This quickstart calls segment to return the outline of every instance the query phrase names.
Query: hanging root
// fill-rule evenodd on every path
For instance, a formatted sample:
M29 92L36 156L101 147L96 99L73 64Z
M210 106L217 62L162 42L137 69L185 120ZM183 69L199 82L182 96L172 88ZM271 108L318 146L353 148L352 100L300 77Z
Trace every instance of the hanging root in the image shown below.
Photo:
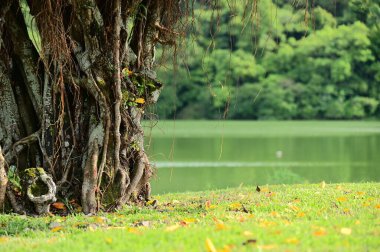
M84 214L94 214L97 210L96 192L97 190L97 165L99 153L97 138L92 143L92 144L89 148L87 160L84 169L83 177L82 194L82 206Z
M2 149L0 146L0 210L3 208L5 197L8 180L7 175L5 169L5 162L4 158L2 154Z
M27 197L34 204L36 212L39 214L44 214L48 213L50 208L50 204L56 201L56 196L55 198L56 190L56 186L52 178L48 175L45 172L42 168L31 168L24 170L27 174L28 178ZM40 185L42 181L43 185ZM45 188L47 187L47 193Z

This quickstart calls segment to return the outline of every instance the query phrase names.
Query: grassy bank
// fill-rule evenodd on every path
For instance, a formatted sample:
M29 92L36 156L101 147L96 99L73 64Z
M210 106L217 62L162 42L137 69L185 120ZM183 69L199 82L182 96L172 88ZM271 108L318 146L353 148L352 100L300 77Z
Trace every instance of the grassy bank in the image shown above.
M146 207L128 207L117 213L88 217L79 214L66 217L53 216L36 218L19 216L0 215L0 251L134 251L240 251L265 250L296 251L310 249L314 251L340 250L351 251L376 251L380 246L380 183L344 184L322 184L262 186L259 193L253 186L226 190L191 193L169 194L154 197L157 201Z

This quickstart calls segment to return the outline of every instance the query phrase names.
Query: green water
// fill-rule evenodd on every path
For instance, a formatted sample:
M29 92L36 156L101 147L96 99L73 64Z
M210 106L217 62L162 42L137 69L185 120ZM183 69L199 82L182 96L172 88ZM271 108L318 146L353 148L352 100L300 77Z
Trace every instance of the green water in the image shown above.
M310 122L266 122L234 121L161 121L152 130L146 125L147 137L146 141L149 154L151 159L157 168L157 172L152 184L154 193L189 191L234 187L241 185L286 184L297 183L314 183L324 181L328 183L343 182L353 182L380 181L380 122L323 122L318 121Z

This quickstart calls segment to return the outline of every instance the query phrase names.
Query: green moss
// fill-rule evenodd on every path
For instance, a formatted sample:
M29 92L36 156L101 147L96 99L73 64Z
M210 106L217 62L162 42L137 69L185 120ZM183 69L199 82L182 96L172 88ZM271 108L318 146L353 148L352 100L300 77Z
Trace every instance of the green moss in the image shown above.
M24 170L24 175L26 179L34 179L39 176L43 174L45 174L45 172L43 168L29 168Z
M35 183L34 182L30 188L32 195L37 196L39 196L44 195L48 193L48 188L45 183L43 183L39 178Z

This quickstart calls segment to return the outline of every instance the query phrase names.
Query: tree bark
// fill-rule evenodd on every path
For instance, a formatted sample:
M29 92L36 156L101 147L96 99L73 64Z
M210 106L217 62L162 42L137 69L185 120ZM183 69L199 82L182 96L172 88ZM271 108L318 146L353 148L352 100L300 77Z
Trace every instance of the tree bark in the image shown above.
M0 206L7 197L14 212L42 214L49 210L49 204L56 198L61 201L74 200L81 203L84 214L95 213L99 210L119 208L134 201L146 201L150 195L150 179L152 172L144 146L144 134L141 123L145 108L156 102L162 85L156 78L154 71L155 45L164 41L174 40L176 23L180 16L180 0L108 0L72 0L68 1L36 0L17 1L3 0L0 5L0 144L3 148L4 159L0 151ZM6 181L6 171L11 166L15 168L14 178L20 180L23 188L17 189L17 185ZM33 189L39 183L48 187L43 193ZM35 168L34 178L23 179L24 172L30 175ZM35 20L34 26L26 23L25 17ZM20 2L30 8L30 13L20 6Z

